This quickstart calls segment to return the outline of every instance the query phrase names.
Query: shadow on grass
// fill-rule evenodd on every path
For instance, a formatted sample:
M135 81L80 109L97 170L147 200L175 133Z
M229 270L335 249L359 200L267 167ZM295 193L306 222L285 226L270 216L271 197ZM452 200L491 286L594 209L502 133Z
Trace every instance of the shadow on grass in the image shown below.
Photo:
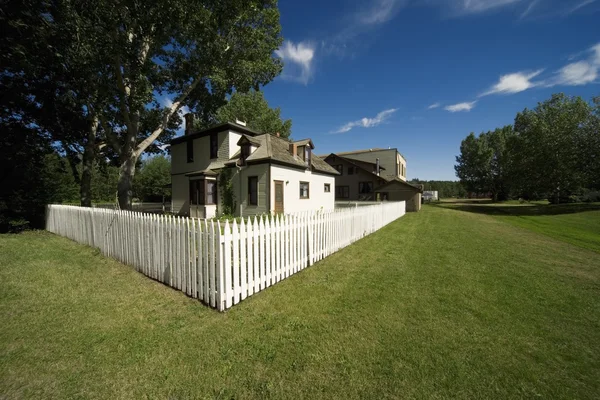
M452 209L480 214L493 215L518 216L532 216L553 215L570 214L591 211L596 211L600 210L600 203L583 203L569 204L547 205L504 205L500 203L495 204L489 201L483 202L455 203L443 203L431 204L437 207Z

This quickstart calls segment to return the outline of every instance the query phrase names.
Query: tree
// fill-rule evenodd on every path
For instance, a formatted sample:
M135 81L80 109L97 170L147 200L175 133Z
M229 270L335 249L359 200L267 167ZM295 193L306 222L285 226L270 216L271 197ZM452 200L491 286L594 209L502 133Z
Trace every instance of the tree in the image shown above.
M214 117L214 123L234 122L238 120L246 122L248 127L259 132L274 134L279 133L281 137L288 138L291 134L292 120L282 120L280 108L270 108L262 92L253 90L247 93L241 93L237 92L232 95L227 103L218 109Z
M95 29L89 33L96 36L98 44L95 50L109 66L106 92L116 91L115 101L98 112L104 133L119 160L120 170L118 193L121 208L130 208L135 165L141 155L157 140L167 141L180 121L178 112L185 105L198 115L212 114L224 101L225 95L234 91L247 91L270 82L281 70L281 61L272 55L281 43L279 17L276 0L221 0L209 1L175 0L167 2L151 2L128 0L110 6L94 2ZM166 107L161 105L161 95L174 99ZM76 15L77 19L86 19L90 12L86 10Z
M539 104L535 109L531 110L526 109L518 114L515 120L516 139L512 144L513 160L512 169L514 178L521 189L527 193L538 192L548 194L553 202L565 201L568 196L574 193L585 184L587 175L581 161L586 149L590 144L583 128L590 122L591 108L589 104L579 97L569 97L563 94L555 94L548 100Z
M501 128L481 134L477 137L472 133L461 143L461 154L456 158L457 162L455 169L457 175L468 191L478 193L490 193L494 201L507 199L509 192L508 186L507 167L509 159L507 143L513 135L512 125Z
M135 192L137 197L144 201L161 201L165 198L170 198L171 194L171 190L170 186L171 180L171 164L170 159L162 155L152 157L148 158L143 161L139 172L134 181Z

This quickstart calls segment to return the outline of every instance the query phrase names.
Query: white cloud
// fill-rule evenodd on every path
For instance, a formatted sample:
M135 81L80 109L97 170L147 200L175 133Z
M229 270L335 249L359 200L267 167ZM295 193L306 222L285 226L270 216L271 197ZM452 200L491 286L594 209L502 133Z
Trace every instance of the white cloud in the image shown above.
M369 9L361 11L358 15L358 21L363 24L368 25L383 23L389 21L396 13L400 7L406 4L406 0L376 0Z
M531 2L526 9L520 16L519 18L522 19L529 15L536 6L538 4L539 0L532 0Z
M276 50L275 52L284 62L285 66L285 70L282 78L300 82L306 85L311 78L314 72L314 67L315 45L308 42L300 42L295 44L291 41L287 40L280 49Z
M547 82L545 86L550 87L558 85L575 86L585 85L596 81L600 75L600 42L587 50L584 54L588 54L588 59L575 62L568 64L557 71L554 77Z
M468 112L475 107L476 101L472 101L474 102L465 102L447 106L443 108L448 111L453 113L458 112Z
M577 4L577 5L570 9L566 11L566 15L573 13L582 8L595 2L597 0L583 0L583 1Z
M373 118L364 118L348 123L333 131L330 133L343 133L347 132L356 127L371 128L379 125L389 118L389 117L399 109L396 108L385 110L379 113Z
M523 0L459 0L459 5L465 13L476 13L483 12L488 10L505 6L522 1Z
M431 110L431 109L435 109L440 107L442 105L438 102L434 103L428 106L427 108Z
M511 94L518 93L539 85L539 82L533 82L530 80L541 74L544 71L541 69L536 71L528 73L524 72L520 72L512 73L501 76L498 82L487 91L479 96L479 97L494 94Z
M598 65L594 65L586 61L581 61L569 64L559 70L557 79L554 85L562 85L573 86L584 85L595 81L598 75Z

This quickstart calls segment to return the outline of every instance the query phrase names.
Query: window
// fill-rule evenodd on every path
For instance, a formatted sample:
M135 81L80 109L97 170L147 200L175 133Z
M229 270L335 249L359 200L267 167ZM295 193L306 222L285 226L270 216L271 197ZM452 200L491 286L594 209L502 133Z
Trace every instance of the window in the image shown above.
M348 175L353 175L355 171L355 168L353 166L349 166L348 169Z
M329 193L330 191L330 185L329 183L325 183L324 186L324 191L325 193Z
M187 146L187 161L188 163L193 162L194 158L193 149L193 142L192 140L188 140L186 144Z
M218 157L218 135L216 134L211 134L210 137L210 158L213 159Z
M335 197L338 198L349 198L349 186L336 186L335 189L336 190Z
M252 177L248 177L248 204L251 205L258 205L258 177L256 176L250 176Z
M359 194L365 194L372 193L373 191L373 182L359 182Z
M240 164L244 165L246 164L246 160L247 158L250 154L250 144L243 144L241 147L241 159L242 163Z
M343 165L337 165L333 166L340 174L341 175L343 175Z
M304 156L305 163L308 167L311 163L311 150L310 146L305 146L305 158Z
M197 205L198 203L198 197L197 186L198 180L190 180L189 183L189 190L190 198L189 196L190 204L191 205Z
M217 202L217 188L216 181L214 180L207 180L206 183L206 203L204 204L216 204Z
M297 149L297 153L298 157L300 157L304 162L306 156L305 151L306 146L298 146Z
M190 205L211 205L217 203L217 185L215 180L197 179L199 180L192 180L189 182L190 194Z
M307 182L300 182L300 199L308 199L309 197L309 183Z
M376 196L377 200L378 201L387 201L389 196L390 195L386 192L380 192L379 194L378 192Z

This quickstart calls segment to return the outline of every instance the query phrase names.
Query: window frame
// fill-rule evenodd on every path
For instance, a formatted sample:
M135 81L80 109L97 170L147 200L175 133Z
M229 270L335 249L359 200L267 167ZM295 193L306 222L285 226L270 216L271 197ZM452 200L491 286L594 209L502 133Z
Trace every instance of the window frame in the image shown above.
M324 183L324 193L330 193L331 191L331 184L329 183Z
M336 185L335 188L335 198L340 199L347 199L350 197L349 194L349 186L347 185ZM344 191L346 194L345 196L339 196L338 193L339 189L344 195ZM343 189L346 189L345 192Z
M300 181L299 183L299 187L300 191L299 196L300 199L310 199L310 182L304 181ZM303 195L303 192L302 188L303 184L306 184L306 196Z
M205 179L204 189L205 197L205 205L216 205L218 200L217 195L218 191L217 190L217 181L212 179ZM214 186L213 191L209 193L209 183ZM209 202L209 196L211 196L210 200Z
M337 164L332 167L335 169L339 172L340 176L344 175L343 174L343 164Z
M354 175L355 173L355 167L353 166L348 166L347 171L347 175Z
M258 206L258 176L248 176L247 184L248 186L247 190L248 194L247 204L250 206ZM255 191L255 198L253 203L252 199L252 181L254 181Z

